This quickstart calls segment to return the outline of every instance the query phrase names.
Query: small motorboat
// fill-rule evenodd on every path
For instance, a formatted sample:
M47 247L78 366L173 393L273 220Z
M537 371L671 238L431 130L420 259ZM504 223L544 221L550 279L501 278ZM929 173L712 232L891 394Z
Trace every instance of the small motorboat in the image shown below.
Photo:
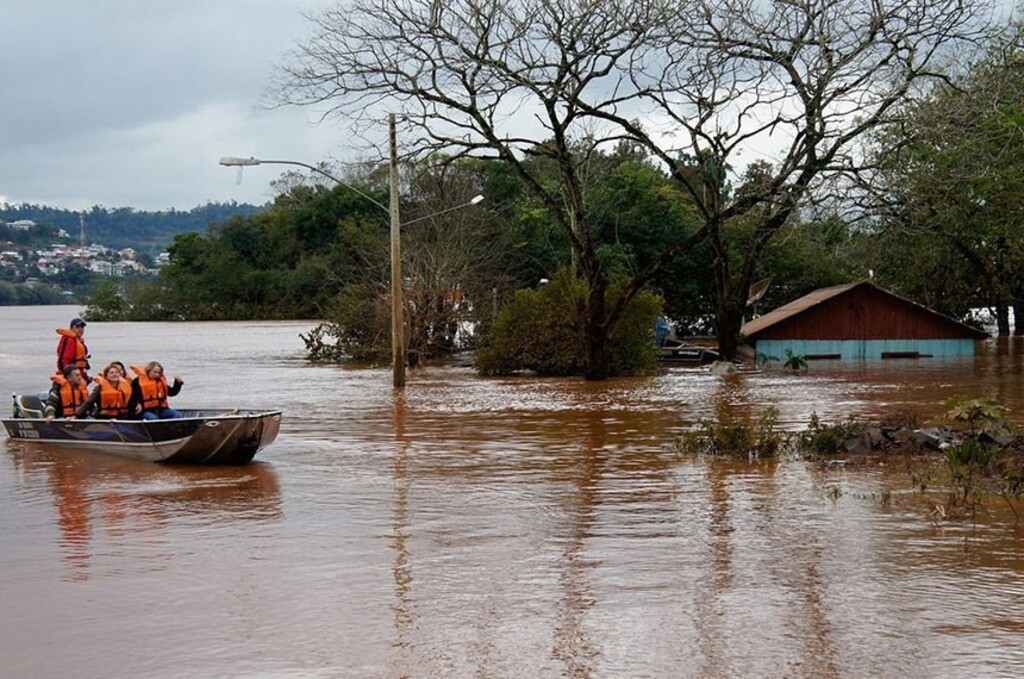
M706 347L690 344L681 343L677 344L662 346L660 350L659 358L662 363L700 364L699 365L710 364L720 359L717 351Z
M257 452L274 441L279 431L281 410L263 411L230 409L178 410L181 418L158 420L67 419L60 418L47 422L43 415L43 403L38 395L16 394L13 398L13 417L1 419L11 439L63 447L75 450L105 453L138 460L168 463L213 465L222 464L243 464L251 461Z

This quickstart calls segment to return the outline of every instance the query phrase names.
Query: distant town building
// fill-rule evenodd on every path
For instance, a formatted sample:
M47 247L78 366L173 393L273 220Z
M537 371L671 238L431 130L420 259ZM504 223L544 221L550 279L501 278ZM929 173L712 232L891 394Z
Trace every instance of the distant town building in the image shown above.
M93 260L88 263L88 269L94 272L105 276L109 276L113 275L113 263L107 261L97 260Z
M17 230L28 230L36 226L35 222L31 220L24 219L6 223L8 227Z
M96 243L89 244L52 242L47 246L39 248L16 243L12 241L0 241L0 266L4 271L5 278L17 282L27 283L29 274L34 272L35 267L44 279L62 274L70 267L82 267L100 276L157 275L157 269L148 269L138 258L139 254L133 247L116 251Z
M116 263L114 271L116 275L125 275L133 273L147 273L148 271L144 265L134 260L123 260Z

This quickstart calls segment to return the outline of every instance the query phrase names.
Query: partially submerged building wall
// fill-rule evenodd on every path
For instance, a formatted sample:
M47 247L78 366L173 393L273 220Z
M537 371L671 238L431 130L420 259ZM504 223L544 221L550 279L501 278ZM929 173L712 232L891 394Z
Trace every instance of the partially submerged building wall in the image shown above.
M784 359L788 352L810 359L873 360L882 359L969 356L974 354L976 341L985 338L987 334L885 290L868 281L818 290L745 324L743 333L754 354Z

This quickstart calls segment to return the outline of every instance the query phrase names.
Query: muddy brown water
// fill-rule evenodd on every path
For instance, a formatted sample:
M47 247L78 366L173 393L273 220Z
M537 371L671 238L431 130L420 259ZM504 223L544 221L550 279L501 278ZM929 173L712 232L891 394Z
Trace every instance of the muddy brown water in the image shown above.
M676 368L655 377L590 383L574 379L481 379L463 367L433 367L411 372L405 394L394 395L389 370L309 365L298 336L311 322L268 323L89 324L86 335L95 363L159 361L186 381L173 406L281 407L285 413L280 439L244 468L172 468L3 441L0 472L0 675L14 677L735 677L1020 676L1024 671L1024 550L1015 517L997 501L973 521L937 521L928 512L940 495L917 492L898 462L831 468L789 459L747 464L681 458L665 445L722 401L748 413L773 403L784 427L802 428L813 412L826 421L906 409L931 418L952 393L993 396L1010 407L1014 424L1024 424L1020 346L990 342L975 359L848 366L815 364L805 376L770 372L714 378L703 369ZM0 387L8 392L42 389L54 364L55 330L79 312L75 307L0 308Z

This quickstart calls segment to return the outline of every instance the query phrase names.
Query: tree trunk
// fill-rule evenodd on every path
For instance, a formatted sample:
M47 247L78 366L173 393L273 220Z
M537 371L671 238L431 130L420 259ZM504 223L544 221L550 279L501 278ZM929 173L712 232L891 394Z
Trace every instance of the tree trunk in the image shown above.
M996 311L998 334L999 337L1006 337L1010 335L1009 311L1009 307L1006 303L999 301L996 305Z
M1013 304L1014 319L1013 326L1013 336L1024 336L1024 301L1018 301Z
M740 335L743 308L732 299L725 300L719 300L718 309L716 313L716 330L718 349L721 360L736 362Z
M588 276L589 290L587 300L587 307L585 311L586 355L585 380L605 380L608 376L608 345L606 327L607 322L606 297L607 282L602 273L598 272Z

